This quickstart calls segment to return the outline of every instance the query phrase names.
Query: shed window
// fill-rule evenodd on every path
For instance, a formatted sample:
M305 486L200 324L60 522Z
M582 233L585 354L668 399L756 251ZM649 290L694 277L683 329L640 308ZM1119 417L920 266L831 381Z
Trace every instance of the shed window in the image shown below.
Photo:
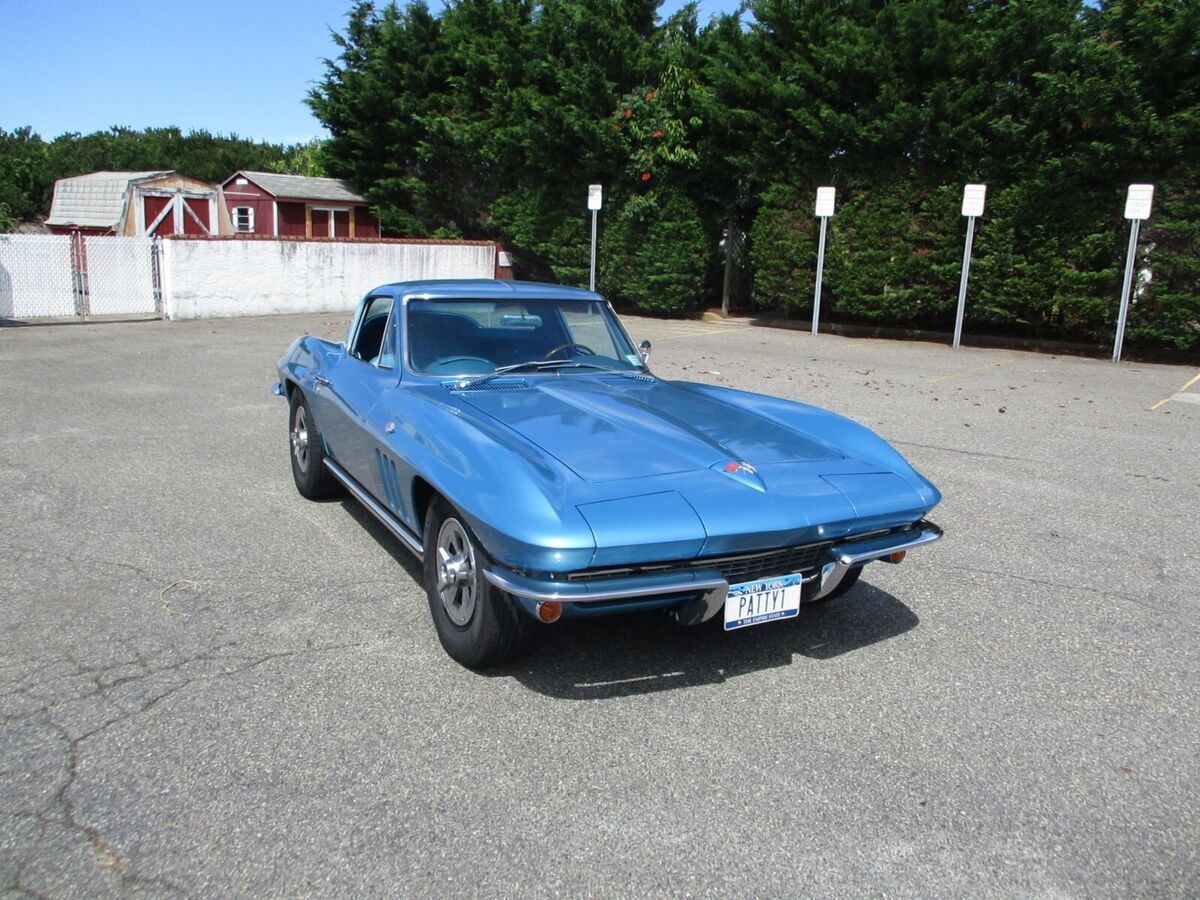
M254 232L254 208L247 206L234 207L233 214L233 220L234 230L238 232Z

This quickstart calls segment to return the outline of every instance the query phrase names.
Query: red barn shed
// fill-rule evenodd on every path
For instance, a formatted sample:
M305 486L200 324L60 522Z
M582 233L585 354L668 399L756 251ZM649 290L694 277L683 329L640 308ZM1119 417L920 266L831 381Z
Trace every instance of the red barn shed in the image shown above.
M289 237L321 237L376 238L380 237L379 222L369 210L366 199L355 191L348 182L334 179L245 171L238 171L221 185L234 233Z
M217 190L209 184L172 171L115 172L102 171L55 181L51 212L45 223L54 234L79 233L101 235L204 235L229 233L228 222L221 217Z

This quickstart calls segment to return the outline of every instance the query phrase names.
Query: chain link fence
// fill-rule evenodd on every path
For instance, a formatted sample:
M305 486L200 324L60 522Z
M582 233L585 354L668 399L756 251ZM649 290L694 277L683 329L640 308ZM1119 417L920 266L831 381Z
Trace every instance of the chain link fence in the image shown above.
M0 235L0 319L79 315L73 260L73 239L68 236L26 235Z
M159 312L156 277L157 241L151 237L88 237L83 239L84 285L87 315L151 315Z
M153 315L161 311L158 269L159 249L155 238L69 235L0 235L0 319L55 317L86 317L92 315Z

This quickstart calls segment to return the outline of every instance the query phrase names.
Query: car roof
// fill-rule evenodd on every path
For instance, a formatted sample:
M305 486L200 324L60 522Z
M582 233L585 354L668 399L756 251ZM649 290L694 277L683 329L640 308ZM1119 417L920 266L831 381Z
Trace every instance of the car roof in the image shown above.
M407 299L416 297L435 300L500 298L509 299L536 299L541 298L574 301L594 301L603 299L598 293L563 285L532 282L483 279L442 279L391 283L375 289L371 294L390 293L398 298Z

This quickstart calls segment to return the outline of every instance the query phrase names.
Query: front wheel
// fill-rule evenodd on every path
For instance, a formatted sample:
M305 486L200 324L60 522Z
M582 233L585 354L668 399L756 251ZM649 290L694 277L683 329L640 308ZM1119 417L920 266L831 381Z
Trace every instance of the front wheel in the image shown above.
M511 600L488 581L482 573L487 558L466 521L440 497L430 504L425 523L424 568L427 596L438 637L447 653L458 662L470 668L487 668L512 660L528 650L532 644L536 623L517 609Z
M320 430L301 390L298 386L292 393L289 420L289 443L292 471L297 489L301 495L309 499L321 499L335 496L341 492L340 484L324 465L324 449Z

